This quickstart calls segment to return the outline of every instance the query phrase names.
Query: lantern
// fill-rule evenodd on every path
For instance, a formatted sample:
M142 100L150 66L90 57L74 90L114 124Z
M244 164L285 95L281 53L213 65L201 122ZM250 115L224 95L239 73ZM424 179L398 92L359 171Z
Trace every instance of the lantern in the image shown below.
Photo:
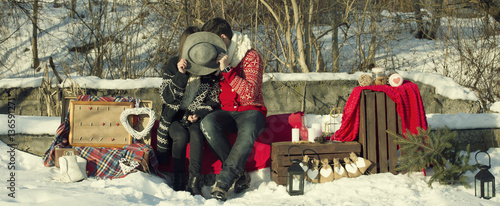
M477 160L477 155L480 153L485 153L488 155L489 161L489 165L480 165L479 167L480 171L475 175L475 196L480 197L485 199L489 199L493 197L495 197L495 179L493 175L487 170L492 167L491 166L491 159L488 153L484 152L479 152L475 154L476 162L477 163L479 164Z
M303 195L304 193L304 171L300 165L299 164L299 160L294 159L293 161L292 159L292 164L287 170L287 192L291 195Z
M291 196L298 195L303 195L304 193L304 179L305 172L300 165L301 160L296 159L292 160L291 160L290 155L290 149L293 147L297 147L301 149L300 147L296 146L291 146L288 150L288 155L292 164L291 165L287 170L287 186L286 184L287 191Z

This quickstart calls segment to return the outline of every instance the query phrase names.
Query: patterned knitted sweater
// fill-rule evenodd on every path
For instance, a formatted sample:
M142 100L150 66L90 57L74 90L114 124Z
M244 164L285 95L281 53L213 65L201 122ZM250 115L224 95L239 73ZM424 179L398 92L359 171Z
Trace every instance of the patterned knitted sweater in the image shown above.
M258 110L266 116L267 114L267 109L264 104L262 89L263 72L264 70L262 59L256 50L250 47L250 41L247 36L238 32L234 32L231 45L228 49L228 55L230 59L230 66L232 69L227 73L222 73L220 83L221 93L219 97L222 109L228 111L235 111Z
M220 107L220 103L218 98L220 90L218 82L218 76L214 74L199 77L200 80L194 95L186 103L186 88L189 88L192 83L198 81L188 81L190 77L189 73L184 74L179 72L177 68L178 57L171 58L163 69L163 80L161 85L159 91L163 104L162 113L160 119L157 138L158 138L157 148L159 153L169 151L171 146L169 143L170 139L168 135L168 128L173 121L178 121L187 126L191 123L186 119L190 115L196 114L199 122L205 116L216 108Z

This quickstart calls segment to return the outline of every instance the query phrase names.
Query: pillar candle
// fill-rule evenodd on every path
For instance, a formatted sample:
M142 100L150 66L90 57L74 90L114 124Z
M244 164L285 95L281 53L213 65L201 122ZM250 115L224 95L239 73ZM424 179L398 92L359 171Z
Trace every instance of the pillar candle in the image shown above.
M316 129L317 135L316 133L316 137L321 137L322 135L322 129L321 124L317 123L313 123L315 124L312 124L312 128Z
M315 138L317 137L317 130L314 128L309 128L308 131L308 138L310 142L315 142Z
M292 142L299 142L300 140L300 132L299 128L292 128Z

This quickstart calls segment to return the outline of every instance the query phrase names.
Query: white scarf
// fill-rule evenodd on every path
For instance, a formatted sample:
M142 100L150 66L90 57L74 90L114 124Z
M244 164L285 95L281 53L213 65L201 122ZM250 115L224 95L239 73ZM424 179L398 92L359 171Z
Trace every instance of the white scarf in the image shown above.
M239 32L233 31L233 36L231 40L231 43L228 49L229 66L234 67L232 68L236 67L245 56L247 52L247 51L251 49L251 42L248 36L243 34Z

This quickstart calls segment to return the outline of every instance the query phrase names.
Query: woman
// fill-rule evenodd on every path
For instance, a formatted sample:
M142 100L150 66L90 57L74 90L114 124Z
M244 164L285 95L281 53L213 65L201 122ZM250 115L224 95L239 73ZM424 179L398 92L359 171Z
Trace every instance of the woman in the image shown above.
M174 167L174 174L173 189L177 191L186 189L186 181L187 177L185 168L186 154L186 148L188 143L190 144L189 163L189 179L187 182L187 190L193 195L201 194L201 187L199 183L201 174L202 145L204 137L200 129L200 122L203 117L220 106L218 97L220 89L218 84L219 76L216 60L210 56L217 56L219 53L225 51L225 46L220 38L206 35L207 32L194 33L199 30L195 27L190 27L185 30L181 36L180 41L179 53L181 57L175 57L171 58L163 70L163 81L160 87L160 95L163 101L163 108L158 131L158 159L161 165L167 163L170 156L170 146ZM218 50L213 48L223 48L224 50Z

